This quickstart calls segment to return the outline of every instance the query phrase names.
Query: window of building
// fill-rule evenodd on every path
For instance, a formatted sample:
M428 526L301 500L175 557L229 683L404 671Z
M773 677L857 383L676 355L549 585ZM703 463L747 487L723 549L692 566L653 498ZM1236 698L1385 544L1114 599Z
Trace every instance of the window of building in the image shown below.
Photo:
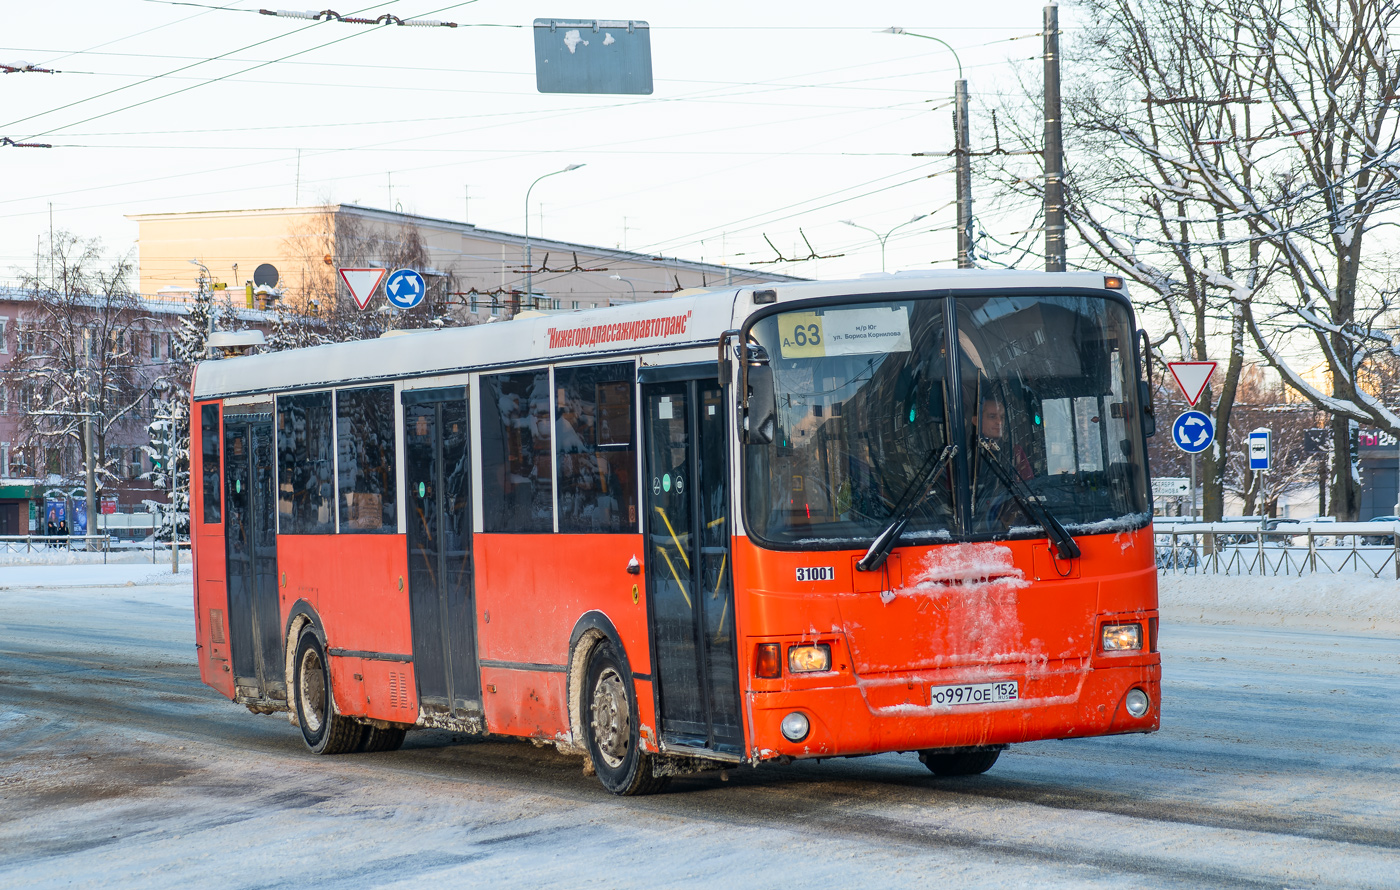
M328 534L334 532L333 426L331 420L331 393L317 393L277 397L278 492L279 534Z
M149 336L150 359L154 360L159 358L159 334L155 333L151 333Z
M558 451L559 531L576 533L624 533L637 531L637 489L633 405L634 366L629 363L555 370L555 440Z
M549 375L547 370L534 371L481 377L482 425L483 499L494 507L485 511L485 531L490 532L553 532L553 499Z
M202 468L203 522L207 523L221 523L221 482L222 474L220 444L220 409L217 403L201 406L200 412Z
M5 415L9 413L9 407L8 388L0 385L0 415Z
M338 482L340 512L339 531L355 533L395 533L397 529L396 498L396 451L394 397L392 385L336 391Z
M175 359L174 338L172 333L167 333L165 337L166 342L165 359L168 361L172 361Z
M9 329L7 317L0 317L0 353L9 353L8 342L8 331Z

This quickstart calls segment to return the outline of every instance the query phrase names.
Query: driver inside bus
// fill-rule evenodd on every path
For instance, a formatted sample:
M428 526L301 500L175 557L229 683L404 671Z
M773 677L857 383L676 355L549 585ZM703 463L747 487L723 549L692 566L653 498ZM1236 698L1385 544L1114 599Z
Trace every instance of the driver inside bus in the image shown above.
M972 456L974 507L974 528L979 531L1004 531L1014 526L1034 523L1012 496L1002 478L987 463L993 459L1009 475L1023 481L1032 478L1034 473L1024 449L1010 442L1005 405L997 396L991 396L982 400L978 412Z

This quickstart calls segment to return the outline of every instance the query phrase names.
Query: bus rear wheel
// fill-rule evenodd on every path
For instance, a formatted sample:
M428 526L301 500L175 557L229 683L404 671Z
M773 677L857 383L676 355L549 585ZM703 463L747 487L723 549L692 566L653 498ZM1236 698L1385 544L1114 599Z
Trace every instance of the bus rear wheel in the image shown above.
M615 794L628 796L654 793L664 789L669 777L654 775L654 759L640 748L637 711L635 697L626 679L629 673L609 642L601 642L591 652L585 677L585 695L583 721L590 756L598 777L606 789Z
M980 775L988 771L997 761L1002 748L943 749L927 749L919 752L919 760L934 774L941 777L950 777Z
M329 755L353 752L359 748L364 737L366 727L335 712L329 666L324 650L316 634L308 630L301 635L295 652L293 680L298 720L304 740L312 753Z
M403 744L406 734L405 729L398 727L385 728L375 727L367 727L359 751L364 753L385 752L398 750Z

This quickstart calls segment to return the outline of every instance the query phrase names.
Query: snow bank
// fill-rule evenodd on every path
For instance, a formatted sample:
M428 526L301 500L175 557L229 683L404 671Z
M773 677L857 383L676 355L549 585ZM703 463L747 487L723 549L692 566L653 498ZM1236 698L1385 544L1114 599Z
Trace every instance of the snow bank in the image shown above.
M182 559L179 575L172 574L169 563L153 565L147 562L133 564L57 565L0 565L0 589L124 587L142 585L192 585L192 572L188 560Z
M1278 626L1345 631L1374 631L1400 635L1400 581L1389 578L1364 578L1353 574L1280 577L1163 574L1159 576L1159 601L1163 621L1187 624L1225 624Z
M113 564L142 564L152 566L151 553L147 552L131 551L116 551L108 553L105 560L102 552L89 552L65 549L54 549L41 551L21 552L7 552L0 549L0 571L11 566L52 565L92 565ZM167 551L164 555L158 554L154 566L169 565L170 558ZM181 554L182 563L188 559L187 551Z

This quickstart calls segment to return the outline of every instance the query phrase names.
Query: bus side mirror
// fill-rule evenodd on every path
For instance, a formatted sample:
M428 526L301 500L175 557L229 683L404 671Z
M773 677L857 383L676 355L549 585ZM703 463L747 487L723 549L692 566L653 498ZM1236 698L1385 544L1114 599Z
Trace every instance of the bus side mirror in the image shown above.
M1157 426L1151 399L1152 393L1150 384L1145 381L1138 381L1139 399L1142 408L1142 420L1144 435L1149 438L1155 435Z
M746 443L765 444L773 442L776 425L776 401L772 367L765 349L757 344L747 344L745 348L746 354L744 366L745 387L744 426L744 439Z

